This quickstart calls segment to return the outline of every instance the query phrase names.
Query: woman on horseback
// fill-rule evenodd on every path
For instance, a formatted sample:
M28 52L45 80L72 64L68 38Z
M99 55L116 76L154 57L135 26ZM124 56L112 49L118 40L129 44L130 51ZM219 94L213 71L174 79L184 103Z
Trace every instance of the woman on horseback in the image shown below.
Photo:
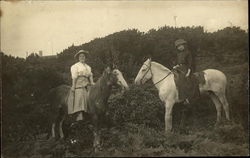
M189 103L190 100L197 99L198 95L199 96L198 92L199 93L198 85L195 80L194 76L192 75L193 71L192 68L192 64L193 60L192 59L192 55L190 51L188 50L187 46L187 42L183 39L179 39L175 41L175 47L177 50L177 55L176 64L173 68L174 71L177 72L175 76L176 76L175 80L178 91L180 101L181 100L185 100L184 104L185 103Z
M186 41L182 39L179 39L175 41L175 47L177 50L177 55L176 64L178 64L174 66L173 69L176 69L182 71L187 75L184 76L188 77L189 76L191 72L192 58L191 52L189 51L186 44L188 43Z
M71 93L73 98L71 102L72 107L73 106L72 110L69 110L69 114L70 113L80 112L77 118L77 120L82 120L82 111L87 111L87 104L88 86L93 85L94 85L93 78L93 74L91 70L91 67L85 62L86 56L90 52L83 50L81 50L77 52L74 57L78 62L71 66L71 72L72 82Z

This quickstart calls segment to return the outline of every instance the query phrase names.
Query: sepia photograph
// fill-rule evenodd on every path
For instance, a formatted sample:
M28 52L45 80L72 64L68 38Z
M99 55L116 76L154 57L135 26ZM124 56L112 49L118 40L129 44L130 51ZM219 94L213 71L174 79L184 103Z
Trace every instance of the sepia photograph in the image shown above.
M1 119L1 158L57 158L80 157L174 157L185 156L189 157L200 156L249 156L249 41L248 18L248 0L97 0L93 1L89 0L2 0L0 4L0 55Z

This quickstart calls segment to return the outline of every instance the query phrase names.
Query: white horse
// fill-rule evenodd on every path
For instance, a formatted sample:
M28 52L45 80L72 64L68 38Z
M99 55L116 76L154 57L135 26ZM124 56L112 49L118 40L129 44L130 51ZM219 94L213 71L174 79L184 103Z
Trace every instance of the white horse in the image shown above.
M172 110L175 103L183 102L183 100L180 100L178 96L178 91L174 79L174 74L167 68L160 64L156 62L151 61L151 59L147 59L142 66L137 75L135 79L135 84L139 85L144 83L151 78L154 85L158 90L160 99L165 103L165 131L170 132L172 128ZM226 115L226 119L230 122L229 111L229 105L226 98L225 94L227 81L226 76L221 71L213 69L204 69L205 84L199 84L199 88L201 93L207 92L215 105L217 112L217 123L221 123L221 112L223 107Z

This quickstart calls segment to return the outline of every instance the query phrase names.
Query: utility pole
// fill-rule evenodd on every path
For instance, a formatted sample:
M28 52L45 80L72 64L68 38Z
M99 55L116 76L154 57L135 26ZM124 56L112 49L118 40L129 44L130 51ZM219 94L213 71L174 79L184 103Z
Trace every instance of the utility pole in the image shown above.
M231 21L228 21L228 22L230 25L230 27L233 27L233 25Z
M52 55L54 55L53 48L53 39L52 42Z
M177 16L172 17L174 18L175 25L175 29L177 25L176 22Z
M51 47L51 55L55 54L53 52L53 39L50 43Z

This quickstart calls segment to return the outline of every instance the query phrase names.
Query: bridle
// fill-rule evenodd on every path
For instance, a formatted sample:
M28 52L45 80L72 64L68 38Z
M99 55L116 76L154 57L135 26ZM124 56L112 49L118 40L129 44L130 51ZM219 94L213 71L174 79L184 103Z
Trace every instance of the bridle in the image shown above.
M151 61L149 65L148 65L144 63L143 65L147 66L147 68L148 68L146 72L143 76L140 81L142 85L142 81L150 70L152 77L153 75L151 68ZM169 76L172 72L170 71L167 75L152 85L154 86L162 81Z
M140 82L142 85L142 81L150 70L151 74L152 75L153 75L152 72L151 67L151 63L150 61L150 65L148 65L144 63L143 66L144 64L147 68L146 74L145 72L142 78L141 78Z

